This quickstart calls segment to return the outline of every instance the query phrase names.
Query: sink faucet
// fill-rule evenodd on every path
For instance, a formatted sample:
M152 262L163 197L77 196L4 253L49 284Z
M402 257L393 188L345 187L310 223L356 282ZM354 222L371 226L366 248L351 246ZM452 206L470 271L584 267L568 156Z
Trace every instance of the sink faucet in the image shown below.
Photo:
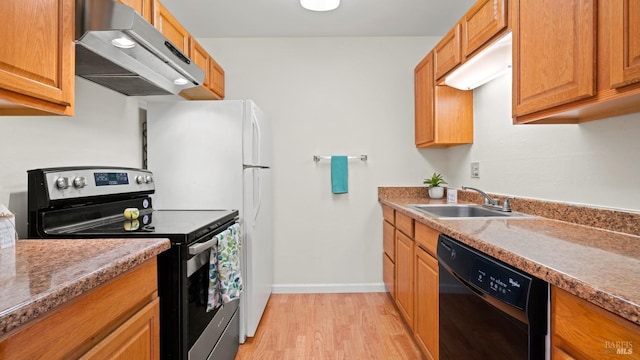
M484 200L484 204L487 205L498 206L498 199L491 198L490 196L481 190L475 188L463 186L462 187L463 190L473 190L477 192L482 195L485 199Z
M495 198L491 198L488 194L476 188L462 186L462 190L473 190L481 194L484 198L484 204L483 206L496 209L505 212L511 212L510 201L514 199L514 197L506 197L501 207L499 203L499 199Z

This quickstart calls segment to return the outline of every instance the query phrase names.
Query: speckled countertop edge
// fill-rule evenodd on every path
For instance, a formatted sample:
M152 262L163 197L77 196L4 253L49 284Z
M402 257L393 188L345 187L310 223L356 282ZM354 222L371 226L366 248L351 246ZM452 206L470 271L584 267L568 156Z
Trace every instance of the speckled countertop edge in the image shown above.
M140 246L136 251L114 260L108 264L49 290L34 296L30 299L0 312L0 339L8 335L21 326L43 315L61 305L121 275L170 248L170 243L168 239L150 239L144 239L145 244ZM52 240L19 240L16 246L21 246L21 242L39 242L43 244ZM81 243L86 240L75 239L70 241ZM106 242L111 239L91 239ZM123 239L112 239L116 242L121 242Z
M429 217L417 211L410 209L405 205L420 203L444 203L444 200L432 200L415 191L407 193L386 193L378 199L381 204L387 205L402 213L435 229L504 262L542 279L554 285L609 311L640 325L640 298L630 298L621 294L605 291L597 284L586 282L571 274L561 272L540 262L533 261L516 253L511 252L471 234L455 228L459 221L472 221L470 220L442 220ZM599 236L607 236L628 237L638 242L640 248L640 238L636 236L550 219L541 217L537 218L520 219L511 221L527 221L563 227L567 229L580 228L584 231L592 231Z

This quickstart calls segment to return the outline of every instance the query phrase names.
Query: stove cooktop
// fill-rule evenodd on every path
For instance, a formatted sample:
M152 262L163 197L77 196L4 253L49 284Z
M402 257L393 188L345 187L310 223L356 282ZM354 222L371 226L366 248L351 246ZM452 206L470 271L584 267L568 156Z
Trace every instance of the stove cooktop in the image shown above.
M59 237L69 236L94 238L101 237L168 237L173 243L184 242L191 242L199 237L212 231L237 217L239 212L232 210L155 210L148 214L142 214L135 220L129 220L122 218L113 219L85 228L81 227L75 230L67 230L59 232L53 231L48 232L48 235Z

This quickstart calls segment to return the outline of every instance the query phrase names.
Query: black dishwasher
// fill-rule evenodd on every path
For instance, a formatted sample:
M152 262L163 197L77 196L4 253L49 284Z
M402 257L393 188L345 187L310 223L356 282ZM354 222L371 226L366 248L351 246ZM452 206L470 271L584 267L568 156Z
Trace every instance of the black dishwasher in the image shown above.
M547 308L548 300L548 283L521 271L444 235L439 235L437 252L439 264L439 359L531 359L545 359L545 340L548 324Z

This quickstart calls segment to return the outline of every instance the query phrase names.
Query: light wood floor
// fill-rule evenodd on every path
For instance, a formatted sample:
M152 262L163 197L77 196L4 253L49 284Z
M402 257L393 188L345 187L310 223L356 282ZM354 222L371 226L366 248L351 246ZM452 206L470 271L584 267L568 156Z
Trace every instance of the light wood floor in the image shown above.
M353 294L294 294L290 295L272 294L268 303L255 337L247 339L247 343L240 345L236 360L255 360L321 359L325 360L344 359L424 359L387 293L355 293Z

